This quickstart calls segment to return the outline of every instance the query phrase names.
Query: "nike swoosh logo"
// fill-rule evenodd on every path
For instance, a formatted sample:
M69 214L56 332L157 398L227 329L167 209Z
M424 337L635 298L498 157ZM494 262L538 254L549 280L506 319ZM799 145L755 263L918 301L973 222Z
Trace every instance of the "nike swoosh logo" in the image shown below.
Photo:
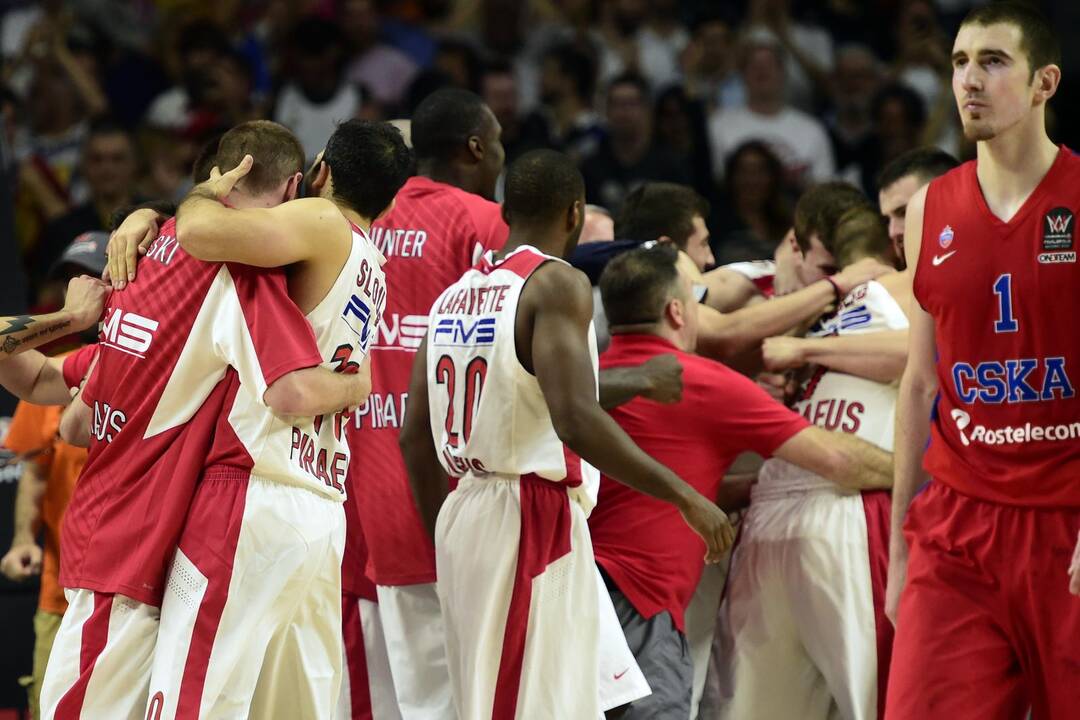
M935 255L932 259L932 265L936 267L940 265L957 252L956 250L955 250L940 256Z
M614 674L614 680L618 681L622 677L628 672L630 668L628 667L623 671L619 673Z

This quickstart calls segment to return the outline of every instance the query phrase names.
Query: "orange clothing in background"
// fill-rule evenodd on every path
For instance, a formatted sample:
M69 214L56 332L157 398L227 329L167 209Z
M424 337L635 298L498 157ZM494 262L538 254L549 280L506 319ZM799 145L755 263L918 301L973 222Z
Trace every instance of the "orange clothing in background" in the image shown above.
M50 613L63 614L67 606L63 591L58 582L59 560L59 536L62 520L77 480L87 457L86 449L70 445L59 439L58 428L62 408L58 406L40 406L20 401L13 417L4 445L13 452L23 455L38 453L26 462L37 462L47 482L41 508L41 517L45 538L39 600L39 608Z

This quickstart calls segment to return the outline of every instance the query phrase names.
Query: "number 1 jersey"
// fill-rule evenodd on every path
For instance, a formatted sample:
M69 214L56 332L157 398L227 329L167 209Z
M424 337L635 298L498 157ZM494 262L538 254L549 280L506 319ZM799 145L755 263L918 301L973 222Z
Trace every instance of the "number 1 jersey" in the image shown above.
M1008 223L991 214L980 188L973 160L932 181L927 192L920 254L914 280L915 298L935 321L939 391L924 466L932 476L963 493L994 502L1039 507L1080 507L1080 401L1075 392L1080 375L1080 329L1071 315L1080 287L1080 266L1077 262L1075 214L1080 210L1080 159L1063 146L1050 170Z

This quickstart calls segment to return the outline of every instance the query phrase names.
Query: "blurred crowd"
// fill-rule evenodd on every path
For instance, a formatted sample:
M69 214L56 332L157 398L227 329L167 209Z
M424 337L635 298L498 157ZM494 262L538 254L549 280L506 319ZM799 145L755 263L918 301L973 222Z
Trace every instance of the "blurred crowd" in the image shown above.
M179 0L15 0L0 20L3 172L14 197L15 235L35 311L58 305L59 292L47 272L75 235L107 228L115 210L143 200L180 199L190 186L190 168L201 146L225 129L248 118L272 118L293 129L312 158L340 120L351 117L408 118L421 98L446 84L471 89L482 95L499 120L508 161L537 146L573 153L586 177L588 201L616 213L627 193L646 180L688 183L709 200L712 253L717 264L769 257L791 222L793 200L808 183L831 178L848 179L875 195L875 175L886 162L915 147L931 143L961 158L969 154L957 127L950 85L949 39L962 14L979 0L302 0L198 2Z

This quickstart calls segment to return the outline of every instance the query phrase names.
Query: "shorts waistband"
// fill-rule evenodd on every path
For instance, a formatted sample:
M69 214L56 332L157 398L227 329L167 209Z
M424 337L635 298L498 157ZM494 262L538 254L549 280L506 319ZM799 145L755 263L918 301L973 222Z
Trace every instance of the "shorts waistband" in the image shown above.
M201 479L205 480L244 481L254 482L288 491L302 492L334 504L342 504L347 497L343 494L333 494L321 492L303 484L286 482L262 476L234 466L216 465L205 469Z

